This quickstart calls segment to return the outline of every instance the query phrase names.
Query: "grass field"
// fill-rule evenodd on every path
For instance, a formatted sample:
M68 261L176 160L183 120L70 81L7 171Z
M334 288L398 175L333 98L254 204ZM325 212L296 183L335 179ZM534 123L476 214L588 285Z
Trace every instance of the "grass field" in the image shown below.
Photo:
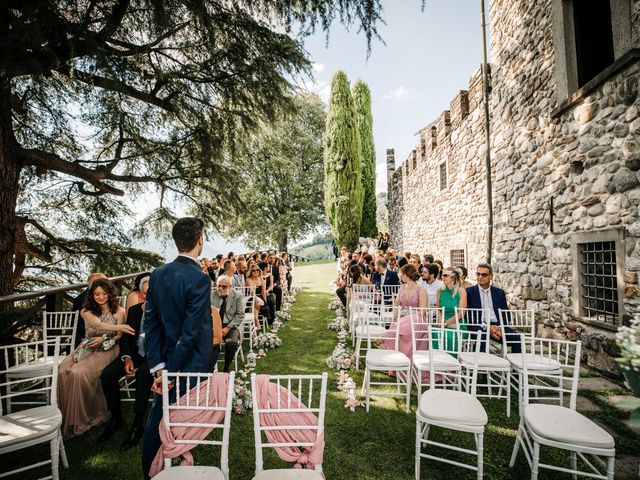
M335 373L326 367L325 358L330 355L336 343L336 333L326 328L334 314L326 308L331 299L329 284L335 274L335 262L317 265L296 266L295 277L304 287L291 310L293 319L280 330L283 346L271 352L258 362L257 373L320 373L327 370L330 376L325 432L324 471L327 479L354 480L380 479L407 480L414 478L415 426L415 410L417 401L414 390L411 413L405 413L402 399L374 399L369 414L362 407L353 412L344 408L345 394L337 390ZM66 442L70 465L69 470L61 469L61 478L78 480L97 479L140 479L140 447L123 453L119 448L122 436L103 444L95 443L101 426L84 435ZM508 464L515 437L518 419L515 401L512 407L512 418L505 417L504 401L482 399L490 420L485 433L485 479L529 479L530 472L521 453L515 468L509 469ZM251 414L232 417L230 448L230 478L239 480L252 479L255 457ZM475 479L476 473L443 464L423 460L422 479ZM46 456L48 449L36 447L26 452L3 457L1 465L10 465L32 458ZM436 440L472 446L473 441L470 435L435 430L432 437ZM219 452L199 446L194 453L196 463L214 465L219 462ZM543 460L553 457L552 462L568 465L568 456L557 451L547 452L543 450ZM281 468L285 465L273 454L265 457L265 468ZM570 476L543 470L539 479L562 479ZM350 372L360 388L364 370ZM627 449L627 454L637 455L640 451L635 440Z

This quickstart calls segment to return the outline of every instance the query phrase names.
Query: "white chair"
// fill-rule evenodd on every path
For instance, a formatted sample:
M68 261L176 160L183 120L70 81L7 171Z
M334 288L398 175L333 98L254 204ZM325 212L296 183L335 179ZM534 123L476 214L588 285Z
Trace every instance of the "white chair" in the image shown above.
M51 476L46 478L59 479L59 457L66 468L68 464L61 433L62 415L57 405L58 356L60 341L57 337L51 341L40 341L0 347L5 362L0 373L0 420L0 454L9 453L46 442L50 443L50 459L43 461L35 462L30 465L2 473L2 477L19 473L51 464ZM10 380L6 375L13 368L32 355L31 351L46 351L53 346L52 365L51 370L41 370L31 377ZM31 408L12 413L4 413L2 409L3 402L21 396L40 396L50 399L47 405Z
M367 340L369 347L365 357L365 370L362 390L366 395L366 411L369 412L370 401L370 397L372 393L379 396L406 396L406 411L408 414L410 407L411 377L411 360L403 353L399 349L400 316L396 320L387 331L387 336L386 343L391 342L393 347L392 349L377 348L372 348L370 336ZM371 381L371 372L391 372L395 373L395 381ZM372 386L392 386L396 387L395 391L385 389L373 390ZM403 386L405 389L405 394L401 392Z
M476 339L477 335L473 332L465 332L458 329L445 329L428 325L428 338L433 341L428 353L431 357L430 366L430 388L420 396L416 419L416 440L415 477L419 480L421 475L421 459L426 458L476 471L478 480L483 478L483 446L484 430L488 420L487 414L479 400L474 396L476 387L477 365L480 343ZM439 370L441 363L436 360L437 352L441 350L450 354L459 348L466 352L472 345L475 350L474 366L471 370L470 387L469 392L439 388L435 380L435 375L450 376L451 370ZM430 428L434 426L461 432L474 434L476 449L471 449L429 440ZM468 454L477 458L474 464L460 462L451 458L439 457L427 452L423 452L423 447L435 446L453 452Z
M395 302L400 289L400 285L382 285L382 300L385 305L394 305Z
M609 433L591 420L576 411L576 402L579 373L581 342L548 339L550 350L554 350L564 355L568 354L572 359L571 363L564 364L563 369L558 370L554 368L547 371L537 370L532 377L528 360L522 359L523 403L519 427L509 467L514 467L520 445L531 468L531 480L537 480L539 469L543 468L572 474L573 478L583 476L591 478L613 480L614 476L615 450L615 441ZM571 466L567 468L540 462L540 450L542 446L556 448L569 451ZM569 407L541 403L531 404L531 391L537 394L540 380L544 380L545 390L549 392L556 392L559 398L569 394ZM582 462L582 470L578 468L578 457ZM522 356L526 355L524 346ZM547 400L546 396L539 400Z
M257 328L255 324L256 314L255 286L250 286L248 287L234 287L235 290L243 294L245 301L245 316L239 328L241 332L241 343L247 337L249 341L249 349L253 350L254 342L257 336ZM244 362L244 355L241 353L243 360Z
M478 372L486 378L482 383L477 383L476 390L476 397L506 399L506 416L510 417L511 400L510 395L510 383L511 364L505 357L502 349L496 350L501 354L491 353L491 338L488 331L491 323L490 313L486 310L480 309L466 308L460 321L460 325L470 325L481 329L477 339L482 342L483 347L478 355ZM464 352L458 356L463 369L469 370L473 367L474 353Z
M224 405L209 406L209 400L215 385L215 377L218 373L167 373L162 377L163 403L163 416L162 421L168 429L184 427L202 427L213 431L207 438L203 439L190 438L176 439L176 443L199 445L219 446L221 450L220 457L220 467L208 466L171 466L172 459L164 457L164 469L153 478L157 480L229 480L229 464L228 457L231 414L234 386L235 372L229 374L225 401ZM197 422L180 422L171 420L171 413L176 411L213 412L225 412L222 420L218 422L203 420L199 417ZM176 390L176 400L175 404L169 404L169 385L172 381ZM197 393L194 404L188 394L181 400L181 396L195 388ZM203 388L206 393L205 405L201 405ZM181 390L178 385L192 385L191 389L185 387ZM206 439L213 436L217 439Z
M372 285L352 285L351 289L349 306L348 310L349 330L352 335L352 345L355 346L355 328L363 323L366 315L367 306L375 303L375 293Z
M48 341L56 337L60 338L60 362L63 360L65 355L71 354L74 349L74 344L79 316L79 311L63 311L59 312L43 312L43 340Z
M253 404L253 416L256 458L256 473L252 480L323 480L322 469L322 464L316 464L314 469L278 469L264 470L263 459L263 448L294 447L301 449L312 447L314 443L306 441L273 442L269 440L263 441L263 432L276 431L315 430L315 439L324 434L324 422L326 407L327 382L328 376L326 372L320 375L276 375L270 376L269 380L277 385L279 391L284 387L288 392L285 403L279 394L275 405L268 401L265 409L261 406L263 402L258 398L257 377L253 372L251 378L251 386L254 397ZM297 414L312 414L317 416L317 425L265 425L265 421L270 415L287 414Z
M363 307L365 311L363 320L358 322L353 331L353 336L355 343L355 351L356 369L359 369L359 366L363 341L365 341L365 348L367 352L371 347L371 342L382 339L393 319L393 308L387 309L382 305L376 305L370 304Z
M423 308L409 307L409 314L412 319L411 327L412 345L412 380L417 385L418 399L422 392L422 379L423 373L429 371L431 358L428 352L430 345L428 329L429 325L437 327L443 327L444 308L428 307ZM449 370L460 371L460 365L456 358L449 354L443 351L437 351L434 356L434 360L439 363L439 368Z

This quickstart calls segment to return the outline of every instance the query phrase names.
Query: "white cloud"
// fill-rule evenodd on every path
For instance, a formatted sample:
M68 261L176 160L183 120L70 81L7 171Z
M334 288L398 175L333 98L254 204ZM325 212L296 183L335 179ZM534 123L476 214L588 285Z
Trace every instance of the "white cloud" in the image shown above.
M321 63L313 63L312 67L315 72L318 73L323 72L325 69L325 64Z
M330 93L330 82L323 80L319 80L312 83L302 82L301 87L306 90L312 92L316 94L327 104L329 99Z
M406 99L410 98L410 91L404 85L400 85L399 87L387 93L383 97L383 99L388 100L393 100Z

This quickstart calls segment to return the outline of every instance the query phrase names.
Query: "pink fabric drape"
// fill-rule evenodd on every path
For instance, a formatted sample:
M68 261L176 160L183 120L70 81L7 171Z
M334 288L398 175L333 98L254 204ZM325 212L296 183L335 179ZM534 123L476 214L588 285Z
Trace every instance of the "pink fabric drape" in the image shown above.
M150 470L150 478L156 475L164 468L164 458L175 458L182 456L181 466L189 466L193 464L193 458L190 452L196 445L192 444L179 444L175 441L189 439L202 440L211 432L212 428L202 427L174 427L170 430L163 421L160 422L159 431L162 444L155 457ZM221 407L226 405L226 401L229 373L215 373L210 381L200 382L200 406ZM170 412L171 420L175 422L196 423L220 423L225 415L225 411L195 410L175 410ZM186 397L189 396L189 405L196 405L197 393L197 386L180 398L180 405L186 405ZM206 405L207 397L206 392L210 388L208 405Z
M317 430L303 430L287 429L285 430L266 430L265 434L269 442L273 443L280 442L309 442L314 444L310 447L304 447L303 451L298 447L293 446L283 447L275 447L276 452L281 459L290 462L296 462L295 469L305 465L310 469L323 462L324 440L324 434L316 435ZM275 406L280 398L281 408L305 408L292 393L284 387L270 382L270 375L257 375L256 380L256 392L254 392L254 398L260 409L266 409L268 404ZM279 412L277 413L260 413L260 422L262 426L318 425L318 418L311 412ZM291 396L289 405L289 396Z

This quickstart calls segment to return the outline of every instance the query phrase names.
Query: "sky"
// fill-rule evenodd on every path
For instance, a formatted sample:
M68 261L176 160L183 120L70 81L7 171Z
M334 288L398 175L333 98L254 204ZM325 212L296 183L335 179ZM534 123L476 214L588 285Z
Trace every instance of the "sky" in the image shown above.
M449 104L458 91L467 87L468 79L480 65L482 60L479 2L475 0L426 0L423 13L420 0L383 0L383 17L386 23L377 28L383 41L373 40L369 57L365 37L354 29L349 32L337 21L330 32L328 46L325 32L319 32L305 39L305 47L314 65L314 79L306 81L303 86L317 93L326 102L329 96L331 79L336 71L343 70L353 84L359 77L369 85L372 97L373 130L376 153L376 192L386 191L386 148L395 148L396 166L405 159L418 142L417 131L435 120ZM241 242L214 237L207 240L203 256L211 257L218 253L249 251ZM150 241L144 246L164 254L169 260L175 253L172 247L165 248L157 241Z

